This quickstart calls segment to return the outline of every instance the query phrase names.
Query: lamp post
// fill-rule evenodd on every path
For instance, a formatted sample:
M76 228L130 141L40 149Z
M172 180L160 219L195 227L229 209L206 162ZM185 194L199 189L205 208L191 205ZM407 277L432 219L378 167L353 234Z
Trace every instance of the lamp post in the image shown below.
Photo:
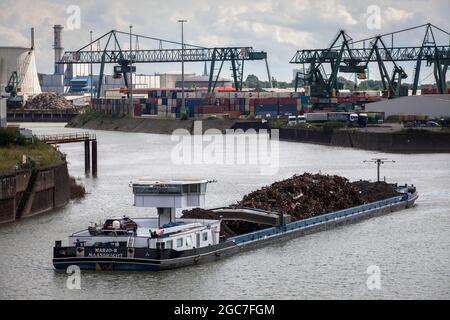
M381 164L383 164L387 162L395 163L396 162L392 160L388 160L387 158L375 158L371 160L366 160L362 162L366 163L370 162L371 163L376 163L377 165L377 182L380 182L380 168Z
M92 47L93 35L93 31L90 31L90 40L91 44L90 46L91 56L90 73L90 95L92 101L93 95L93 67L92 60L93 62L92 55Z
M133 111L133 76L132 78L133 73L132 62L133 64L132 53L132 30L133 26L131 24L129 28L130 30L130 58L129 56L130 61L129 68L130 68L129 72L130 76L130 83L129 87L130 93L129 98L130 96L130 113L132 109Z
M180 112L182 116L186 114L185 101L185 95L184 86L185 88L184 81L184 23L188 21L186 20L181 20L183 19L177 21L180 23L181 23L181 35L182 55L182 99L182 103Z

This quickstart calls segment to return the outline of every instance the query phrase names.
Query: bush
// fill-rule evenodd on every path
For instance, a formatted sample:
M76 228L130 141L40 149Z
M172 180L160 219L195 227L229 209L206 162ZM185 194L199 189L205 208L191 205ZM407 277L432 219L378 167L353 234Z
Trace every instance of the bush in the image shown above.
M188 120L189 118L187 114L185 113L181 115L181 120Z
M85 187L81 184L78 184L75 178L71 176L69 178L70 198L73 199L80 199L84 197L86 193Z
M323 130L325 134L332 134L332 133L335 129L339 129L344 128L344 124L342 122L334 121L328 121L330 122L326 122L323 126Z
M18 130L14 128L8 128L4 129L0 129L0 146L5 146L16 145L23 146L27 144L27 142L26 138L22 136Z
M275 119L270 121L270 127L275 128L280 128L286 125L286 121L282 119Z
M401 122L400 119L401 118L397 115L390 115L392 116L388 116L385 121L387 123L397 123Z

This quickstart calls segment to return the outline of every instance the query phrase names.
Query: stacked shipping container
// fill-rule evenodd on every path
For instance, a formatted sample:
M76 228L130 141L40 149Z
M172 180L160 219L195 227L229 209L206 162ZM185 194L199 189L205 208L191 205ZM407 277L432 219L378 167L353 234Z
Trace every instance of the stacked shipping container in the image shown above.
M296 115L307 110L309 99L299 93L249 92L217 92L209 94L205 91L199 91L185 90L185 105L187 114L191 117L199 117L215 114L237 117L241 115L247 115L267 117L267 116L274 117L278 115L285 115L289 114ZM146 89L146 98L134 99L133 103L134 109L129 111L129 103L128 99L92 99L91 108L95 111L111 114L124 114L136 117L147 116L152 116L166 118L171 118L180 117L182 98L182 92L178 89ZM138 94L143 94L145 89L139 89Z

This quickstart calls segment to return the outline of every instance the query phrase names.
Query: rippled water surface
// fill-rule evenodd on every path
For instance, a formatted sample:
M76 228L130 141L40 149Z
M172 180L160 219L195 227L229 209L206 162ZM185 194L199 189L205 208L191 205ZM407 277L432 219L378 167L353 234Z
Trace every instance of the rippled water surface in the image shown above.
M99 177L95 179L84 176L84 152L82 144L61 145L60 150L67 153L70 174L81 179L89 193L84 200L71 203L64 208L36 217L0 226L0 298L47 299L63 298L68 299L242 299L249 298L276 299L411 298L450 298L450 154L399 155L287 142L280 142L280 169L276 175L260 175L260 168L247 165L208 165L176 166L171 164L171 151L174 144L169 136L134 133L95 131L98 139ZM67 275L63 272L55 272L51 263L54 240L65 240L69 234L87 227L90 221L98 221L107 217L125 214L135 217L154 215L154 210L134 207L129 182L141 176L150 176L160 178L178 178L182 177L215 179L219 182L209 185L206 206L218 206L230 204L249 192L274 181L307 171L343 175L352 180L375 178L374 166L361 162L376 156L382 156L396 160L396 164L385 164L381 172L389 181L415 184L421 194L416 207L373 219L254 250L217 262L174 270L152 273L106 273L82 272L81 290L70 290L66 288ZM373 264L381 269L381 290L368 290L366 270ZM38 133L62 133L75 131L58 124L23 124Z

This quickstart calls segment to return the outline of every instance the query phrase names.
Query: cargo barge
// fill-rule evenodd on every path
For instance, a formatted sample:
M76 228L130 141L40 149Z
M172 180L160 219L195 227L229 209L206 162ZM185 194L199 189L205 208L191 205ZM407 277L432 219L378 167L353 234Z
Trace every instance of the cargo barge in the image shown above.
M142 179L133 183L133 190L135 197L135 206L144 207L157 207L158 217L133 219L126 217L106 220L102 225L95 225L69 236L69 244L63 247L61 241L56 241L53 254L53 263L55 268L64 270L74 264L85 270L131 270L154 271L170 269L213 261L237 254L243 251L286 240L396 211L412 207L419 196L414 186L396 186L399 196L305 219L291 222L290 216L275 212L269 212L252 208L217 208L209 210L216 213L219 219L175 219L175 208L203 206L208 180L198 180L159 181ZM230 237L220 238L221 220L241 220L267 224L273 226L258 231Z

